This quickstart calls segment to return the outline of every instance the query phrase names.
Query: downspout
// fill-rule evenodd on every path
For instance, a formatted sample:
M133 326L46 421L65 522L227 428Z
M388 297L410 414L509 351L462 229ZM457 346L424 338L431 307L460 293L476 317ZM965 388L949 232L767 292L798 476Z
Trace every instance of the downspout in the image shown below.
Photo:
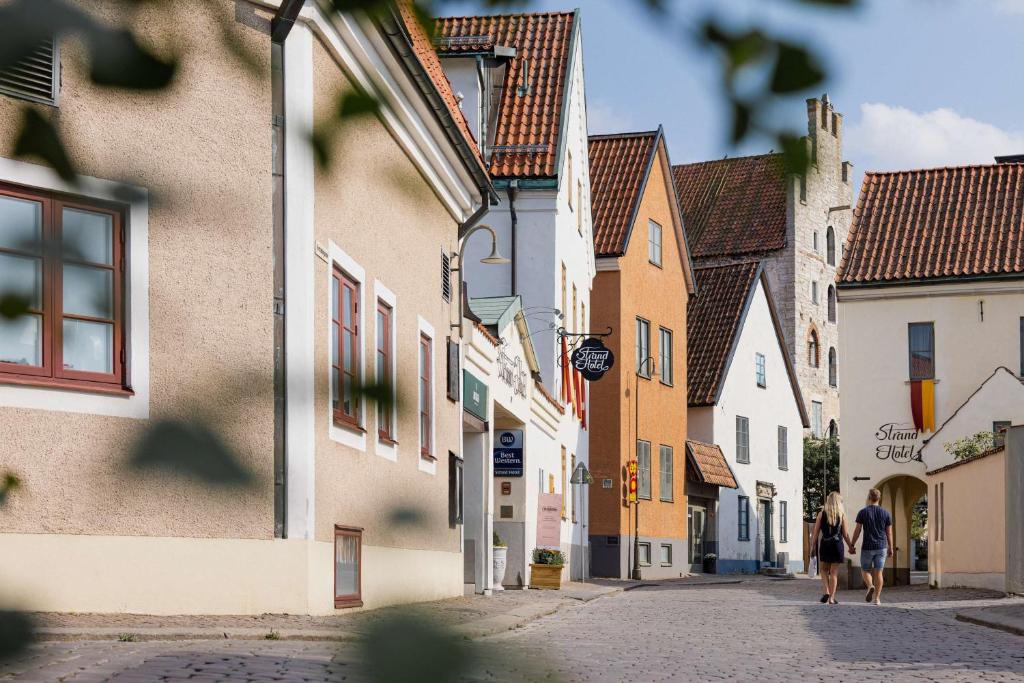
M274 538L286 538L286 496L287 486L286 417L287 397L285 379L286 375L285 306L285 195L286 189L285 168L284 43L305 0L284 0L271 22L272 148L272 218L274 358L273 378L274 394Z
M512 179L507 188L507 195L509 203L510 221L510 239L511 243L510 252L510 295L514 296L518 292L517 285L517 217L515 206L515 201L518 191L518 179Z
M480 118L479 139L480 150L483 157L487 163L486 153L487 147L487 124L489 113L489 107L490 87L488 73L485 69L483 63L483 56L477 55L476 62L480 91L479 114Z

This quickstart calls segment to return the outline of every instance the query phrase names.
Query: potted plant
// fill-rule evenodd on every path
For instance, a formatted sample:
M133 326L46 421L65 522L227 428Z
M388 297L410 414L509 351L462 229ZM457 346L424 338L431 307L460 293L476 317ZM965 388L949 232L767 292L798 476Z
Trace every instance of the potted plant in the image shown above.
M507 564L507 545L495 531L492 538L493 550L492 560L493 578L492 590L499 591L504 591L503 582Z
M712 574L717 573L717 555L713 553L708 553L703 556L703 572L705 573Z
M531 577L530 584L532 588L560 589L562 572L564 564L564 554L559 550L536 548L533 552L533 561L531 565Z

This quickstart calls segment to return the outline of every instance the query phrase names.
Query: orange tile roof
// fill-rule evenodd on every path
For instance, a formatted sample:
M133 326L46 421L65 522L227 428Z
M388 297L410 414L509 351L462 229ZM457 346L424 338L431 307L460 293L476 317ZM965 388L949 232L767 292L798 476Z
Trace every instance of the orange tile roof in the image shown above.
M764 154L673 166L673 177L681 206L693 258L717 256L758 254L783 249L786 245L787 203L787 181L782 154Z
M839 284L879 283L966 277L1024 276L1024 163L1005 163L991 165L890 172L866 172L839 274Z
M719 445L692 440L687 440L686 445L688 460L702 483L737 489L738 485L726 459Z
M729 359L733 342L744 313L749 295L760 271L758 260L739 263L695 269L698 295L690 299L687 306L687 379L688 403L692 406L715 405Z
M954 462L930 471L925 472L928 476L939 474L963 465L994 455L1001 453L1005 451L1005 446L1000 445L974 455L955 461Z
M643 189L649 169L657 149L658 131L595 136L588 137L588 150L590 167L591 201L595 256L620 255L625 252L634 217L634 211Z
M464 139L472 150L479 168L486 173L487 169L483 162L479 146L472 133L441 65L435 49L421 22L417 20L408 2L397 2L400 17L408 34L413 52L442 98L449 113Z
M442 56L487 51L496 46L516 47L516 56L509 63L501 96L489 171L494 178L548 178L558 176L557 157L574 26L577 20L575 12L545 12L522 14L438 18L437 23L438 51ZM529 89L522 95L525 74Z

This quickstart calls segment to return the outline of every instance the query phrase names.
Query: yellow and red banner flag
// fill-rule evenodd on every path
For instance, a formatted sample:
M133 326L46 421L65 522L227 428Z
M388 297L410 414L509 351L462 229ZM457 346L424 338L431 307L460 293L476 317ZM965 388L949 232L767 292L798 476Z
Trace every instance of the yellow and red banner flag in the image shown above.
M934 380L928 379L926 380L915 380L911 382L911 404L914 426L920 432L935 432L935 411Z

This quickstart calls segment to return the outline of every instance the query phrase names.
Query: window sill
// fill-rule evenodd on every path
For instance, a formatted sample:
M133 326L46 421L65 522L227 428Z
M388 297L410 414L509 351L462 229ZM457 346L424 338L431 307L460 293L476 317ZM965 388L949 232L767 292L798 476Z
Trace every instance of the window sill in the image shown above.
M334 603L335 609L342 609L347 608L362 607L363 605L361 598L336 598Z
M14 385L47 389L54 389L110 395L132 396L135 392L131 388L118 385L58 379L53 380L49 379L44 380L38 377L24 375L24 376L0 373L0 384Z
M778 469L781 471L788 471L788 467L779 467Z
M766 384L756 384L756 387L760 389L765 389L767 388Z
M387 445L391 446L395 446L400 445L398 441L391 438L391 437L378 434L378 442Z
M335 427L343 428L356 433L362 434L366 434L367 430L356 423L350 422L344 419L341 419L337 416L335 416L333 422Z
M667 499L663 498L659 498L659 501L662 502L670 503L674 503L674 499L671 498Z
M671 382L667 382L663 380L660 380L660 384L664 386L672 388L675 385Z
M426 452L421 451L420 455L421 459L431 462L436 462L437 458L431 454Z

